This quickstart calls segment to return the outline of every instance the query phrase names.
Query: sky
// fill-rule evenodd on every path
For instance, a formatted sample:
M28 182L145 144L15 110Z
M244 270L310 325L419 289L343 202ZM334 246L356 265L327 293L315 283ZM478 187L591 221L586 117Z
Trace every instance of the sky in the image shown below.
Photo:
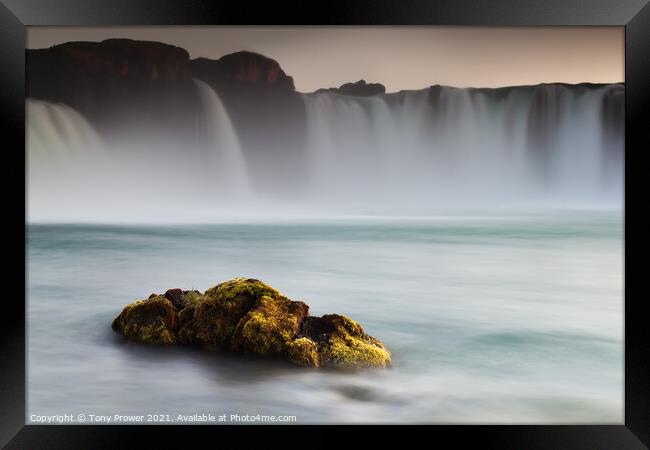
M69 41L99 41L109 38L125 38L160 41L185 48L193 58L204 57L216 59L224 55L241 50L253 51L275 59L289 76L293 76L297 91L311 92L320 88L337 87L344 83L363 79L384 84L389 92L410 89L418 89L437 84L461 87L494 87L555 82L578 83L583 82L608 83L624 81L624 27L498 27L370 26L339 27L235 26L188 26L156 27L28 27L27 48L43 48Z

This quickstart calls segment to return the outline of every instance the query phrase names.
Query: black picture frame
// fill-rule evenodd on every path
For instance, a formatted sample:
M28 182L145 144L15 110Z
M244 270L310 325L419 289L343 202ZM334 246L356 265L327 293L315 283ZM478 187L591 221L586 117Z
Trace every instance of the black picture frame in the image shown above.
M20 210L25 219L25 183L16 178L24 176L25 39L27 26L51 25L64 26L157 25L358 25L573 26L612 25L625 27L625 81L626 85L625 158L625 422L619 425L595 425L422 426L417 431L432 435L425 440L434 446L450 438L458 446L478 442L482 448L517 449L534 448L635 449L650 446L650 334L647 322L646 296L631 293L642 292L640 269L632 261L644 256L643 220L634 222L632 216L644 214L643 202L638 214L632 207L632 195L645 189L641 184L646 167L642 158L650 149L648 113L650 109L650 6L646 0L346 0L313 3L292 1L250 3L229 1L180 0L0 0L1 115L5 130L4 192L16 202L5 215L6 232L19 234ZM182 427L178 426L147 427L131 426L25 425L25 351L26 337L25 306L26 284L24 247L16 241L4 263L19 271L23 269L23 278L17 273L7 281L10 288L4 299L0 346L2 350L0 425L0 442L9 449L56 448L122 448L145 436L150 448L157 440L167 447L179 443L187 447L198 438L222 444L244 432L249 443L251 427L221 426ZM338 445L328 426L307 426L308 440L304 445L329 438ZM382 439L396 427L360 427L360 435ZM278 434L290 427L264 426L264 441L284 441Z

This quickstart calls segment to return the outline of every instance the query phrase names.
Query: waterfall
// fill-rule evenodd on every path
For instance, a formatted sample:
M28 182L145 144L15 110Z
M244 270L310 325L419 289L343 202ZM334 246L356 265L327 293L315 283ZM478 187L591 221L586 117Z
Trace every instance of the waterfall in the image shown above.
M101 136L83 115L69 106L27 99L28 213L38 212L41 218L85 217L153 220L157 217L208 218L231 210L260 211L263 207L275 213L277 207L339 211L394 213L426 212L449 207L487 208L512 205L621 204L623 187L624 119L624 85L565 85L559 84L488 89L437 87L361 98L329 92L300 94L304 105L306 134L287 126L286 134L295 133L296 152L285 152L272 135L260 134L260 141L267 135L268 147L242 148L228 113L216 92L204 82L193 80L200 102L196 115L196 141L192 135L186 145L166 141L154 128L144 128L139 135L124 135L103 124ZM259 158L262 151L265 164L247 165L247 158ZM278 102L277 115L286 113ZM249 180L257 181L254 193Z
M72 108L63 104L56 104L27 98L26 102L27 130L26 134L28 153L40 161L46 161L50 164L65 163L73 159L84 158L103 153L103 145L94 129L82 115Z
M104 144L90 123L76 110L66 105L31 99L26 99L26 149L27 175L27 196L28 216L32 219L41 211L64 211L80 207L79 196L94 191L97 186L102 186L102 170L110 162ZM102 195L97 195L94 202L100 202Z
M176 220L200 217L241 201L249 192L248 174L241 148L227 112L216 93L205 83L195 80L200 106L196 116L198 145L189 139L183 147L174 142L165 142L154 127L145 128L138 134L121 134L104 125L100 136L83 115L69 106L30 99L26 100L26 139L28 186L28 214L31 220L108 220L136 221L143 220L155 221L157 217Z
M622 85L583 86L541 85L494 89L467 89L437 86L419 91L406 91L374 97L345 96L330 92L303 94L308 128L306 148L312 190L325 198L394 201L427 207L454 203L537 199L563 201L593 201L618 199L622 191L621 165L607 163L615 155L623 154L622 121L617 124L611 113L612 93L622 91Z
M221 192L237 193L244 196L249 190L249 178L244 155L234 128L227 112L216 92L206 83L197 79L193 79L201 102L201 112L199 116L199 136L211 175L217 183Z

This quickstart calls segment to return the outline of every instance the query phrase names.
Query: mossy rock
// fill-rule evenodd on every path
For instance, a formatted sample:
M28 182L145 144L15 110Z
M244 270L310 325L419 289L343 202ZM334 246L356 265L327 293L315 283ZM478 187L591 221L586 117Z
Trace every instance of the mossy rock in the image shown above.
M176 342L175 329L177 322L177 314L176 310L170 301L161 295L154 295L145 300L139 300L126 306L117 318L113 321L112 326L114 330L122 332L127 340L150 344L172 344Z
M385 368L391 364L391 357L389 352L381 341L365 333L361 325L346 316L335 314L329 314L321 317L309 317L304 321L302 333L317 343L321 366L328 367L354 368L367 367Z
M184 291L178 288L174 289L171 289L165 292L164 297L171 301L176 310L180 311L187 306L196 305L202 297L201 291L195 290L188 290Z
M308 306L302 302L290 300L279 294L275 297L263 295L257 299L254 305L238 324L232 340L231 350L262 355L282 355L286 353L288 344L297 338L302 321L308 314Z
M255 279L238 278L218 285L206 291L195 307L192 320L185 325L181 331L183 342L199 344L213 350L219 349L245 353L252 353L262 355L278 355L283 353L286 343L297 336L302 319L308 314L308 306L301 302L295 302L286 298L275 289Z
M320 365L320 359L316 343L309 338L305 337L300 337L290 342L287 346L287 355L290 361L295 364L307 367L313 367L318 368Z
M275 289L256 279L238 278L220 284L207 290L204 295L194 290L170 289L163 295L152 294L148 300L140 300L126 306L113 323L113 328L123 333L127 339L149 344L194 344L210 349L262 356L284 358L298 365L309 367L338 367L347 368L370 367L387 367L390 363L390 353L380 341L368 335L358 323L344 316L332 314L321 317L309 317L309 306L303 302L289 299Z

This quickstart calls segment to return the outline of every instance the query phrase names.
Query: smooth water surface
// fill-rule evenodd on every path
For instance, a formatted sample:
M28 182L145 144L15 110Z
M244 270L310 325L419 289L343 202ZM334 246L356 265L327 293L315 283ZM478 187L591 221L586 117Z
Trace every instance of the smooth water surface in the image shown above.
M415 218L368 218L237 224L144 226L104 225L29 225L28 232L28 418L32 414L237 414L296 415L298 423L397 422L456 423L621 423L623 419L623 244L621 211L539 211L516 214ZM236 276L259 278L291 298L307 301L314 316L334 312L348 315L360 322L370 334L384 341L393 354L393 368L343 373L295 368L287 364L215 354L188 348L155 348L126 343L109 326L126 303L174 287L205 289Z

